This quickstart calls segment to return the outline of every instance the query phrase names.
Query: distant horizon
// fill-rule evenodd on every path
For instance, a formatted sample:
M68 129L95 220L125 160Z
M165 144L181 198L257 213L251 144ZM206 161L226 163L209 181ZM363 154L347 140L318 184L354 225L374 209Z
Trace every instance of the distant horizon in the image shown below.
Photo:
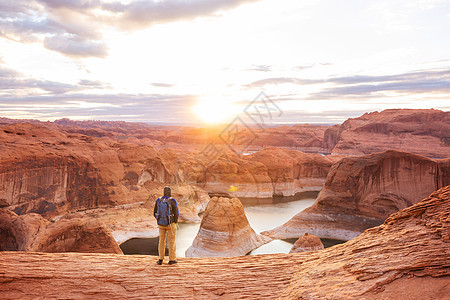
M108 120L92 119L80 120L72 119L65 117L53 120L44 120L25 118L14 118L4 117L0 116L0 120L3 118L20 121L20 120L27 121L36 121L45 123L46 122L55 123L62 120L67 119L68 121L79 122L117 122L134 123L138 124L140 123L149 125L154 126L179 126L186 127L209 128L221 128L230 124L229 122L210 124L206 124L201 122L183 123L166 123L125 120L115 119L117 120ZM341 125L345 120L352 118L357 118L367 113L372 113L376 112L380 113L384 111L411 110L437 110L446 112L449 110L443 110L431 108L427 109L394 108L394 109L377 110L373 111L368 111L364 112L359 115L355 116L350 116L346 118L340 123L324 123L316 122L318 123L306 122L268 122L264 124L257 124L248 122L244 124L247 126L254 127L262 126L267 127L295 126L296 125L327 126Z

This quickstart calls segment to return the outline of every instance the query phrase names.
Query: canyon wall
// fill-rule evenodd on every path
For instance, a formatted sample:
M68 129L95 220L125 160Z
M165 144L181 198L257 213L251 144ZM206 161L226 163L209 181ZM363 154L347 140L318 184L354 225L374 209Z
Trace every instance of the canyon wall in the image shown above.
M329 173L324 188L320 193L314 205L299 213L286 223L272 230L261 233L274 238L297 238L307 232L325 238L348 240L357 236L366 229L381 224L389 215L416 203L434 190L450 184L449 169L450 171L449 159L436 161L419 155L391 150L385 152L363 156L345 158L334 164Z
M322 189L327 174L333 163L339 161L343 156L324 156L320 154L304 153L300 151L277 148L266 148L255 153L243 156L232 153L226 153L206 167L199 167L198 172L194 173L197 177L190 177L190 183L194 183L211 193L224 194L233 197L255 197L262 198L276 196L291 196L301 192L318 191Z
M414 205L392 215L380 226L368 230L358 237L346 243L323 250L313 254L306 259L293 277L288 289L280 296L284 299L326 299L330 298L349 299L425 299L446 299L450 293L449 278L450 236L449 232L450 224L450 186L446 186Z
M325 131L324 138L324 144L326 151L335 154L345 154L358 155L367 154L385 151L391 149L410 152L433 158L448 158L450 155L450 112L446 112L438 110L430 109L417 110L413 109L391 109L380 112L375 112L367 113L360 117L347 119L342 125L329 128Z
M123 254L110 232L98 220L86 218L76 218L60 220L56 222L50 222L38 214L31 213L18 216L13 212L4 209L0 209L0 251L21 251L44 252L56 253L65 252L106 253L110 253Z

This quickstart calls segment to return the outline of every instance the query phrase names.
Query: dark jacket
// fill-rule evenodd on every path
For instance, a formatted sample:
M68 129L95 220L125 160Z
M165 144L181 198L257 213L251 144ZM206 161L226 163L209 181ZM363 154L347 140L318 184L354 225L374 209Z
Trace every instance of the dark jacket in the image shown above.
M174 222L176 223L178 222L179 212L177 203L175 199L170 197L171 198L170 201L172 212L174 215ZM170 198L166 196L162 196L156 200L154 207L154 211L153 214L156 219L157 208L157 205L159 201L163 198L168 199L166 198Z

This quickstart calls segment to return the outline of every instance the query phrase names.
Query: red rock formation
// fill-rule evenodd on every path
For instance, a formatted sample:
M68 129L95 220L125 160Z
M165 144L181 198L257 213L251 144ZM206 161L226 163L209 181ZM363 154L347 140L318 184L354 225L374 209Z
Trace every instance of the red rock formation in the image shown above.
M225 128L220 126L205 128L200 128L185 126L175 126L153 125L142 123L115 121L75 121L67 119L62 119L54 122L69 133L80 133L86 135L97 137L115 137L125 139L129 142L138 142L138 140L145 140L149 141L151 145L169 145L173 148L177 148L176 144L187 145L200 145L201 148L212 140L220 144L225 142L218 137ZM240 132L240 138L233 141L232 145L240 149L240 141L245 141L252 140L251 149L258 150L264 147L287 147L307 151L321 151L323 148L323 142L324 132L330 126L322 126L303 124L288 126L271 127L262 129L248 124L252 127L250 131ZM199 146L194 148L198 150Z
M411 109L393 109L380 112L367 113L360 117L346 120L338 129L334 127L326 130L324 138L325 145L332 154L355 154L359 155L379 152L392 149L415 153L434 158L446 158L450 156L450 113L432 109L417 110Z
M299 151L291 150L287 150L276 148L267 148L248 156L248 160L259 162L265 165L273 187L273 195L289 196L300 192L313 191L320 191L322 188L331 165L341 159L341 156L323 156L319 154L304 153Z
M323 190L319 194L314 205L299 213L283 225L272 230L262 233L274 238L296 238L307 232L314 234L322 238L348 240L357 236L366 229L380 224L391 214L416 203L437 188L450 184L449 167L449 160L436 161L419 155L395 151L389 151L381 153L363 156L345 158L336 163L331 169Z
M34 213L18 216L12 212L4 210L0 210L0 226L1 230L0 243L0 250L4 251L7 250L43 252L75 252L98 253L114 253L121 254L122 252L110 233L98 220L85 218L64 219L57 222L50 222L46 220L39 215Z
M208 299L221 297L225 299L335 299L436 299L446 299L450 293L448 282L450 274L448 269L450 253L449 219L450 209L450 187L446 187L415 205L393 215L381 226L369 230L352 241L316 252L212 258L180 258L178 264L173 266L157 266L155 256L122 256L110 254L84 254L74 253L52 254L12 252L0 252L0 293L4 299L48 297L47 298L144 298L160 299L175 298ZM162 280L148 280L155 277Z
M14 211L19 214L38 213L48 218L63 214L68 211L104 207L141 202L154 201L161 192L164 185L182 182L175 164L150 146L141 146L116 142L108 138L96 138L75 134L66 134L55 129L51 126L44 126L40 124L15 124L0 127L0 140L2 144L2 155L0 159L0 205ZM181 194L182 217L186 213L185 220L199 221L198 217L191 215L204 208L208 195L198 187L190 187L186 186L187 195Z
M342 156L323 156L319 154L304 153L299 151L276 148L266 148L250 155L237 155L233 153L226 153L205 167L200 164L191 174L188 182L197 184L210 193L225 194L235 197L257 197L288 196L307 191L320 191L323 186L326 176L332 164L339 160ZM230 190L230 186L235 186L236 190Z
M256 234L249 224L245 214L243 206L239 199L233 198L213 197L207 206L203 216L199 231L192 244L186 251L186 257L214 257L237 256L244 255L264 244L272 239Z
M381 226L368 230L360 236L344 244L329 248L313 254L305 260L293 278L289 287L283 294L281 298L296 299L323 299L329 298L352 299L427 299L446 299L450 293L449 281L450 233L450 186L446 186L422 201L391 216Z
M322 242L319 237L306 233L298 239L294 244L292 248L289 253L295 253L302 252L315 251L324 249L324 246Z

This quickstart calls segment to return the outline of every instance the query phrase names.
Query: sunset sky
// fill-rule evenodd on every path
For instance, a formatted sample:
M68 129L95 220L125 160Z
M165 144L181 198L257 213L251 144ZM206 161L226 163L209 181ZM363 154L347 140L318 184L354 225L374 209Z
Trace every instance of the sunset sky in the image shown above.
M450 111L450 1L429 0L330 1L320 0L161 0L157 1L129 0L0 0L0 117L51 120L66 118L78 120L119 120L155 123L185 124L228 121L240 114L245 106L263 91L284 113L272 119L272 123L339 123L349 117L356 117L366 112L394 108L432 108Z

